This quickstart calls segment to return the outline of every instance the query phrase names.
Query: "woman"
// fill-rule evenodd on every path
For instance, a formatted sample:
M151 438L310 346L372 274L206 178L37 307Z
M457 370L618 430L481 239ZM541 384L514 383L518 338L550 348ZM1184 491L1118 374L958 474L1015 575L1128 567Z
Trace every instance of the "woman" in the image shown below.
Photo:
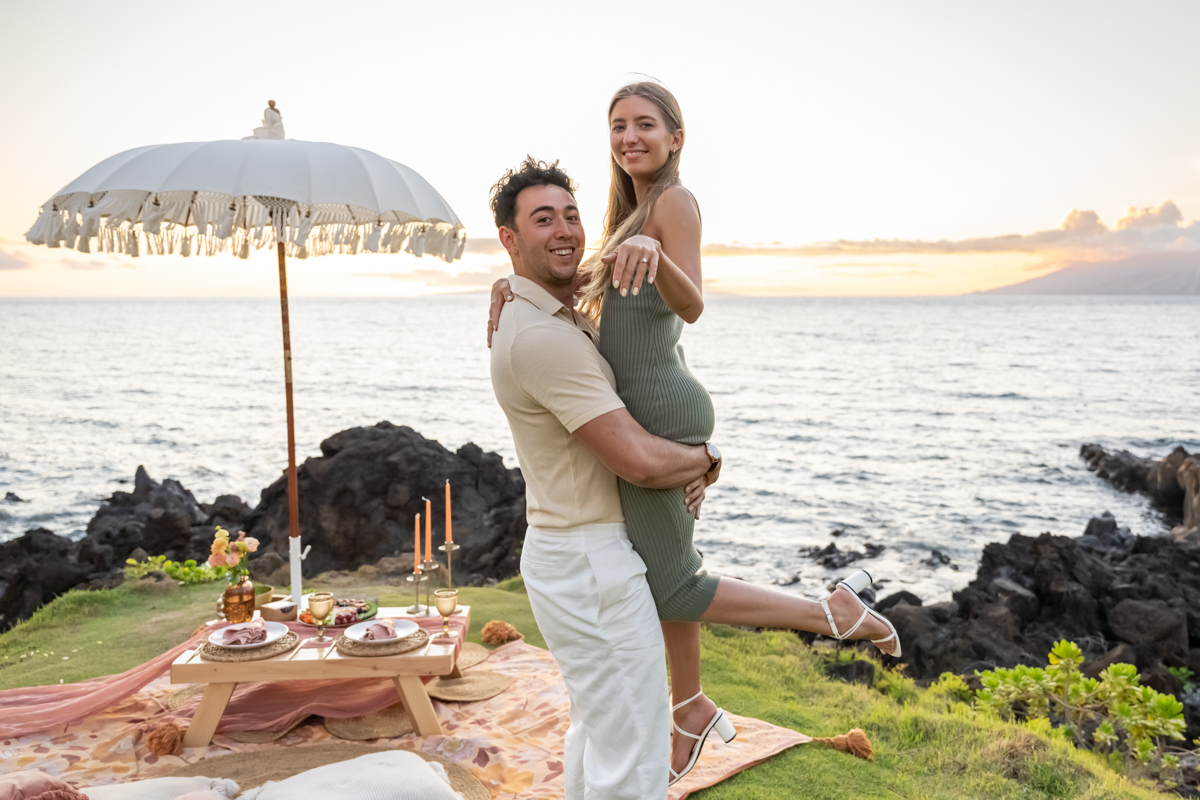
M612 177L601 249L581 265L576 292L582 309L600 329L599 348L613 370L619 394L631 415L651 434L694 445L710 440L715 413L707 392L689 371L678 343L684 322L694 323L704 310L700 258L701 220L697 202L679 180L679 164L685 137L682 115L675 97L658 83L638 82L620 88L609 103L609 127ZM859 571L819 603L746 583L707 575L691 539L703 497L703 479L692 486L666 490L645 489L617 479L629 539L646 564L646 575L661 618L671 678L673 727L671 783L676 782L694 766L708 733L714 729L728 742L735 733L725 714L700 690L700 621L812 631L841 639L870 637L885 654L900 655L899 639L889 621L867 609L855 593L871 583L868 573ZM504 301L513 299L503 278L494 286L488 333L498 326Z

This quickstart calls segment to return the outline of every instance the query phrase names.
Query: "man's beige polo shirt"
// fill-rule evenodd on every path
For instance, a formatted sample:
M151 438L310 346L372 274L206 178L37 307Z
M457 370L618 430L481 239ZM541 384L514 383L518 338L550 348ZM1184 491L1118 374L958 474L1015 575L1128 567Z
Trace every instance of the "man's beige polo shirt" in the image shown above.
M594 344L596 332L583 315L568 308L535 282L517 275L508 276L514 300L505 305L498 330L493 335L491 351L491 378L494 392L507 417L527 489L527 519L531 526L554 529L624 521L615 477L594 454L571 434L582 425L608 412L625 407L616 392L613 372Z

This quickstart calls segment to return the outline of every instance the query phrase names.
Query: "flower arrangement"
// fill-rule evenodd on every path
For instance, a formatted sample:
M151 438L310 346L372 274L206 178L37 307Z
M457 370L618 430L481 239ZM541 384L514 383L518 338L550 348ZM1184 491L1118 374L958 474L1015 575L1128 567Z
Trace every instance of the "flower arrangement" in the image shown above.
M230 533L221 526L217 526L214 541L211 548L211 554L207 562L212 567L229 567L231 582L236 583L248 576L248 553L254 552L258 549L259 541L254 537L247 538L244 531L239 531L237 540L230 541Z

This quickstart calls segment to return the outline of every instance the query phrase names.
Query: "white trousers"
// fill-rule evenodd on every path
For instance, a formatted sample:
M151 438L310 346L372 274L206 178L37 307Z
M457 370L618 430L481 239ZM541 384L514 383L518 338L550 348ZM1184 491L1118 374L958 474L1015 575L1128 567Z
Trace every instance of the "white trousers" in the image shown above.
M553 530L528 527L521 557L521 571L537 624L561 670L570 698L570 724L565 743L565 800L650 800L667 797L670 723L666 668L660 623L646 578L644 561L633 550L622 523Z

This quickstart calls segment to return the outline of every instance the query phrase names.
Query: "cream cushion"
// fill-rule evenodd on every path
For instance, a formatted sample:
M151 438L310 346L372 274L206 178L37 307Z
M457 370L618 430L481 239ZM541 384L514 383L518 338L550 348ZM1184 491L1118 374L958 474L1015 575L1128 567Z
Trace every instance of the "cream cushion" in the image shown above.
M330 800L334 798L352 798L356 800L462 800L461 795L452 789L444 767L436 762L426 762L414 753L399 750L372 754L345 761L318 767L277 782L272 781L243 793L238 800Z
M205 792L230 800L238 795L240 788L236 782L224 779L203 777L164 777L132 782L85 788L80 790L91 800L175 800L181 796L194 792Z

